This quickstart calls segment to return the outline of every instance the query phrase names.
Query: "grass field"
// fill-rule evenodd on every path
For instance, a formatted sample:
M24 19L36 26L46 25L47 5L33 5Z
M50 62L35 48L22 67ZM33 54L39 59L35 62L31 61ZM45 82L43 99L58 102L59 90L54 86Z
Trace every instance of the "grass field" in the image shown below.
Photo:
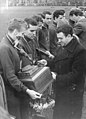
M57 9L64 9L66 12L66 16L68 19L68 14L71 7L69 6L52 6L54 7L50 6L44 6L46 7L42 6L33 6L35 7L29 6L31 7L10 7L6 10L5 10L2 12L0 12L0 39L2 39L2 38L6 32L7 30L8 23L11 18L21 18L30 17L35 14L43 12L44 10L48 10L52 12Z

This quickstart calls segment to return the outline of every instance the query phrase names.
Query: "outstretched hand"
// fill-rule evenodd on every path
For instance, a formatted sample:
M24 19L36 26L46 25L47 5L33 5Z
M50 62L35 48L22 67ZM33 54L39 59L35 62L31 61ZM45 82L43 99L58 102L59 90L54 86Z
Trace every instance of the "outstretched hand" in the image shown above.
M53 56L49 51L46 51L46 52L49 57L49 58L53 59L54 58L54 54Z
M38 99L36 98L40 99L42 95L42 94L39 93L33 90L28 89L26 90L27 94L29 94L32 99Z

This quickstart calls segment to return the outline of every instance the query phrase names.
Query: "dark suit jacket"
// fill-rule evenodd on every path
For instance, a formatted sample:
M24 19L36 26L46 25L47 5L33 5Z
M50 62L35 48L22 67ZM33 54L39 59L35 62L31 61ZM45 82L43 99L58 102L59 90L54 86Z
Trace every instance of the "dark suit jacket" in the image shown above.
M43 28L38 30L38 39L39 47L45 51L47 50L50 51L54 56L54 53L56 46L57 39L55 29L52 28L54 27L50 27L45 24L44 24Z
M19 40L21 45L24 50L29 56L31 59L32 57L32 61L30 61L29 58L26 57L22 55L23 56L20 55L22 62L22 67L24 67L28 65L32 65L32 62L33 60L37 61L39 58L38 54L37 53L36 48L38 48L37 38L35 37L32 39L27 36L24 36L24 40L23 38L19 38L21 39Z
M75 37L68 45L64 47L60 47L57 52L57 55L54 60L53 60L51 65L53 68L52 70L57 73L57 75L55 85L55 92L56 96L55 101L56 101L54 113L54 119L80 119L82 108L83 93L84 87L84 76L86 57L86 52L85 50L79 43L76 39Z

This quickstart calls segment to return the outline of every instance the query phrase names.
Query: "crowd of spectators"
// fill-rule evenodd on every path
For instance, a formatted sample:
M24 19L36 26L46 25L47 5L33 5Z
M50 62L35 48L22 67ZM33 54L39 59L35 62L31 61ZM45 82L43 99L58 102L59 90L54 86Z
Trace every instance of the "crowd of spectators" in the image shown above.
M29 107L28 109L29 98L32 98L32 100L36 99L40 99L42 95L34 90L35 89L29 89L20 79L19 81L18 72L24 67L28 65L29 65L31 69L34 65L39 65L36 63L40 63L44 66L47 66L46 65L50 68L52 76L55 80L52 87L54 91L55 97L55 106L54 110L53 119L81 119L83 103L83 94L85 90L86 86L85 84L86 62L85 64L86 58L86 20L85 16L81 10L82 9L76 8L72 8L69 13L69 17L68 21L65 17L65 11L61 9L60 10L56 10L52 13L49 11L43 11L43 13L38 14L31 17L26 17L25 19L21 19L15 18L10 21L8 26L8 30L6 36L1 40L0 45L0 72L3 82L0 79L1 89L1 95L3 91L2 88L3 83L4 85L6 90L4 90L4 95L6 92L6 97L2 98L4 96L1 96L2 102L1 101L1 105L4 109L8 110L6 112L1 107L0 110L0 116L2 112L6 115L7 119L9 118L24 119L28 119L29 115ZM8 107L4 108L4 106L2 106L2 103ZM7 99L4 103L3 99ZM6 119L5 118L2 115L2 119ZM13 117L10 116L12 115Z

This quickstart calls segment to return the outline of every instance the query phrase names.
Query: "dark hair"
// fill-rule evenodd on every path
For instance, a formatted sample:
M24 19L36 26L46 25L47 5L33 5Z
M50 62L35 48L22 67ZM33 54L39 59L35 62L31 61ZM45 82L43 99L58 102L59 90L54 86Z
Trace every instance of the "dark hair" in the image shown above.
M66 10L56 10L55 12L54 10L53 17L54 21L56 16L57 19L58 18L60 14L61 15L64 15L65 11Z
M11 19L8 26L8 31L13 32L15 29L19 31L20 33L21 27L25 27L27 29L28 28L27 24L24 20L17 18L19 19Z
M66 24L65 24L61 26L56 29L56 33L58 33L63 32L66 37L69 33L72 37L73 33L73 29L70 25Z
M83 12L78 8L76 9L74 9L70 11L69 16L73 16L74 15L79 16L83 16Z
M52 15L52 13L48 11L45 11L42 13L45 20L45 18L46 14L51 15Z
M43 22L42 17L38 15L34 15L33 17L32 15L32 19L36 20L37 23L42 22Z
M39 16L44 19L45 17L43 13L38 13Z
M29 26L30 24L34 26L37 26L37 21L32 18L25 18L24 20L27 24L29 29Z

